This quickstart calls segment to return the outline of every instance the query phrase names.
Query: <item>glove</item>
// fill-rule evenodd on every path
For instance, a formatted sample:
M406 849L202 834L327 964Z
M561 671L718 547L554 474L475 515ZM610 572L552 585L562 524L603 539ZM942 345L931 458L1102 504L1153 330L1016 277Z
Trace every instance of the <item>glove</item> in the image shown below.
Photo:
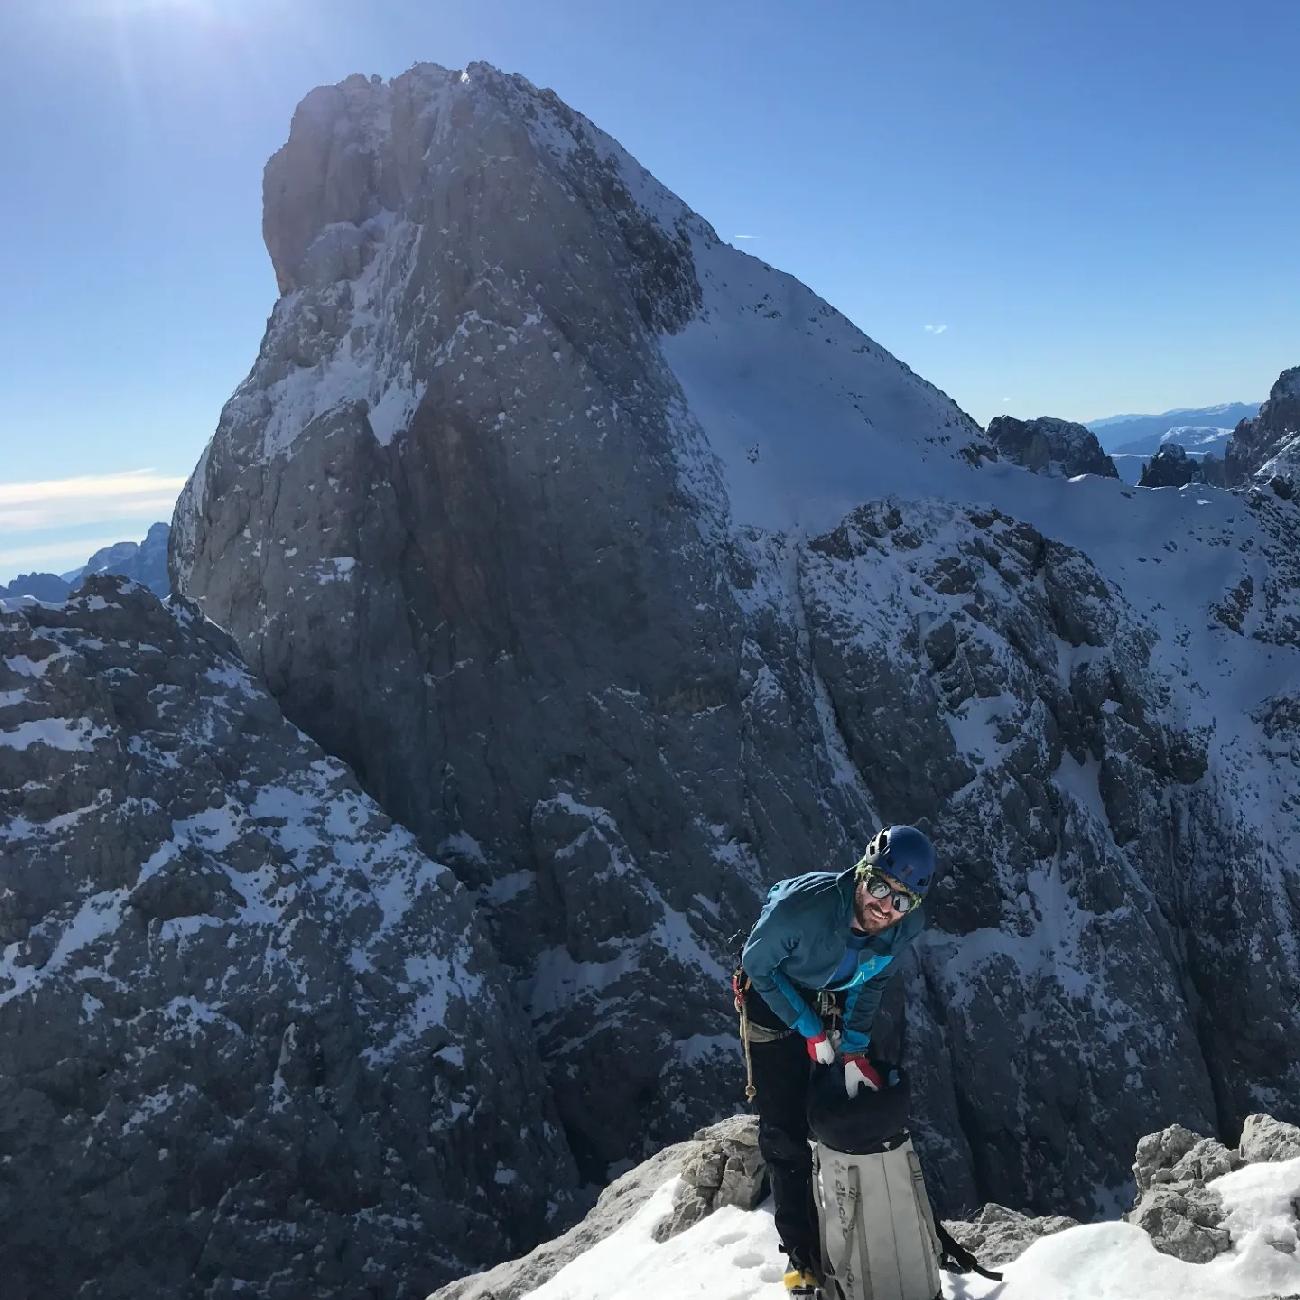
M806 1049L810 1058L814 1063L822 1065L831 1065L834 1060L834 1049L823 1032L813 1037L805 1039Z
M864 1086L874 1092L883 1089L884 1082L879 1074L864 1055L851 1055L844 1058L844 1071L846 1092L850 1098L855 1097L860 1087Z

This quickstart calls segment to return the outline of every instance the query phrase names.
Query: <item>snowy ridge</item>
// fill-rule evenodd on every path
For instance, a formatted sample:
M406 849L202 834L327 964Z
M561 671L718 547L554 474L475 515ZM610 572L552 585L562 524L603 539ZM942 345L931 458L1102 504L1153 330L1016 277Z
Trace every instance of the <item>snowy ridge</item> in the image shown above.
M1001 1267L1005 1280L999 1284L973 1274L942 1274L944 1300L1103 1300L1142 1296L1146 1300L1263 1300L1264 1296L1290 1294L1300 1289L1296 1223L1290 1202L1300 1195L1300 1159L1248 1166L1207 1184L1231 1205L1234 1245L1230 1254L1200 1265L1157 1252L1145 1231L1129 1223L1102 1223L1069 1228L1032 1244L1018 1259ZM726 1206L667 1242L655 1241L654 1228L670 1213L679 1179L669 1178L627 1223L559 1271L546 1284L522 1294L531 1300L660 1300L665 1296L725 1296L732 1300L784 1300L783 1259L769 1205L755 1212Z
M1134 1160L1142 1195L1122 1220L1083 1225L1063 1216L1032 1218L992 1203L969 1221L948 1221L948 1232L984 1265L1002 1274L1000 1282L975 1274L940 1271L943 1300L1002 1297L1012 1300L1099 1300L1144 1294L1168 1300L1256 1300L1293 1293L1300 1280L1300 1130L1257 1114L1248 1120L1236 1150L1175 1125L1140 1140ZM729 1119L656 1156L613 1183L590 1214L570 1232L521 1258L440 1289L429 1300L602 1300L618 1297L719 1295L741 1300L777 1300L786 1293L780 1279L784 1265L769 1200L764 1200L755 1118Z

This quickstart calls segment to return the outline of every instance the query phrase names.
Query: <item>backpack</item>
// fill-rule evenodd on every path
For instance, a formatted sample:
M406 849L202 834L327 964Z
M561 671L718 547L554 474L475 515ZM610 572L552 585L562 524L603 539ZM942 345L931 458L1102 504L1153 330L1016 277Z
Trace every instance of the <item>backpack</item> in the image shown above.
M1001 1275L983 1270L934 1218L919 1160L906 1127L909 1093L906 1077L900 1069L877 1061L876 1066L889 1085L878 1093L860 1091L857 1098L848 1098L838 1069L816 1069L809 1091L808 1120L814 1138L813 1187L819 1224L824 1291L829 1300L938 1300L942 1292L941 1265L960 1271L972 1270L997 1280Z

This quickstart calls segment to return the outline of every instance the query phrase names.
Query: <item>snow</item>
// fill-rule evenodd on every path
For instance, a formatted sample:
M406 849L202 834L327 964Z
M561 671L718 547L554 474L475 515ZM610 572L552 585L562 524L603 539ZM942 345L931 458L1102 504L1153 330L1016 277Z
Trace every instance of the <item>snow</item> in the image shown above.
M1300 1262L1293 1253L1297 1234L1288 1199L1300 1195L1300 1159L1267 1165L1251 1165L1207 1184L1222 1194L1230 1212L1233 1251L1205 1264L1191 1264L1156 1251L1145 1231L1127 1223L1113 1222L1076 1226L1033 1243L1017 1260L1000 1268L1005 1278L1000 1284L973 1274L942 1274L944 1300L1134 1300L1239 1300L1300 1291ZM545 1284L525 1294L528 1300L686 1300L784 1300L783 1266L770 1200L753 1212L725 1206L664 1244L653 1241L652 1228L670 1212L679 1179L667 1179L629 1221L565 1266Z
M361 230L339 222L339 234L369 240L366 264L351 285L352 309L350 326L332 352L315 365L297 367L262 393L251 375L231 399L230 407L270 405L263 434L263 453L268 460L289 452L299 435L316 419L348 403L365 402L371 429L378 441L387 445L405 426L424 393L425 383L413 380L409 346L395 336L394 306L400 299L410 274L421 227L385 211L367 221ZM298 291L280 300L272 319L271 330L293 328ZM193 502L201 502L203 460L190 490ZM328 227L317 238L328 238L334 227Z
M32 745L43 745L65 751L89 750L94 740L105 738L109 734L102 729L95 728L87 719L44 718L23 722L16 727L0 731L0 747L25 749Z
M51 664L67 656L67 651L60 651L41 660L33 660L25 655L18 655L4 659L6 667L18 675L30 677L43 677Z
M356 558L348 556L336 556L323 558L317 566L317 581L321 583L344 580L352 574L356 564Z
M691 424L701 429L726 478L733 524L779 529L829 530L856 504L906 486L914 491L930 460L952 463L957 450L978 432L943 394L883 351L797 280L696 230L691 243L704 294L704 308L681 332L660 338L660 348L688 403L677 422L685 440L692 436ZM952 437L949 447L932 440L946 432Z
M18 961L22 945L17 942L8 945L0 955L0 980L12 981L12 986L0 993L0 1005L27 992L31 988L48 980L64 969L69 959L95 943L114 934L120 925L128 893L126 888L98 892L84 899L75 913L65 923L50 957L38 967Z

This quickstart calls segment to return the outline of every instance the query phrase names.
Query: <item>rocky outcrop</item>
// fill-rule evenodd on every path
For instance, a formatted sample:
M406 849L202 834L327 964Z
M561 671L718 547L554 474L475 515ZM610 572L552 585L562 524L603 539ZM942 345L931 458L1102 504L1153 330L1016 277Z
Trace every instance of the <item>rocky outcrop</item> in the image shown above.
M1030 1216L990 1202L968 1221L946 1221L943 1225L958 1243L972 1253L984 1268L996 1270L1018 1258L1033 1242L1078 1225L1077 1220L1064 1216Z
M723 1205L750 1211L758 1205L766 1191L766 1166L758 1148L758 1126L755 1116L741 1115L696 1133L690 1155L683 1163L671 1213L654 1228L653 1238L662 1242L689 1228Z
M1300 1158L1300 1126L1281 1122L1269 1115L1256 1114L1246 1117L1238 1147L1238 1153L1241 1161L1247 1163L1261 1163L1290 1160Z
M1184 447L1178 443L1167 442L1143 466L1138 486L1146 488L1180 487L1195 483L1221 487L1226 485L1224 462L1214 455L1190 456Z
M1084 425L1050 417L1042 417L1026 421L1007 416L995 417L988 427L989 438L1003 457L1034 472L1069 477L1087 472L1117 479L1118 474L1114 464L1102 448L1096 436Z
M1192 1263L1203 1263L1230 1249L1232 1237L1221 1225L1225 1216L1220 1196L1203 1185L1240 1165L1240 1158L1214 1139L1203 1138L1177 1124L1159 1133L1146 1136L1138 1145L1134 1167L1138 1199L1126 1217L1150 1234L1158 1250Z
M1237 486L1253 478L1265 482L1274 479L1294 481L1300 468L1300 365L1282 372L1256 418L1242 420L1236 427L1225 451L1226 476L1230 486Z
M1206 1184L1247 1164L1300 1158L1300 1127L1281 1123L1269 1115L1258 1114L1247 1117L1238 1149L1228 1149L1214 1139L1202 1137L1178 1125L1145 1137L1138 1147L1133 1171L1139 1196L1126 1218L1148 1232L1158 1250L1192 1263L1204 1263L1233 1247L1233 1223L1219 1190ZM1294 1207L1297 1223L1288 1236L1269 1243L1288 1254L1295 1254L1300 1236L1300 1205Z
M7 1295L226 1295L241 1288L265 1297L406 1297L547 1235L573 1204L576 1173L544 1088L530 1030L466 890L360 791L350 773L289 723L222 633L185 603L166 609L145 589L112 576L89 577L66 605L0 613L0 879L0 1139L8 1190L0 1205L0 1265Z

